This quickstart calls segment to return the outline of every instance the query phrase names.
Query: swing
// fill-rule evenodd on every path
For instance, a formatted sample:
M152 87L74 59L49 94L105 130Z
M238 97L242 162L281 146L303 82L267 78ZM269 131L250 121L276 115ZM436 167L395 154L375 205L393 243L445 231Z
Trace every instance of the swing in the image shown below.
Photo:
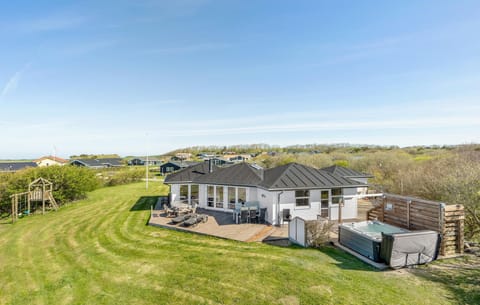
M23 214L26 216L30 215L30 207L28 205L28 195L27 195L25 196L24 197L24 205Z
M47 208L56 210L58 209L58 205L52 194L53 190L53 184L49 181L43 178L38 178L30 183L28 188L28 192L14 194L10 196L11 200L11 208L12 223L14 223L16 219L24 217L32 214L32 211L36 211L40 202L42 206L42 214L45 214L46 202L50 203ZM31 204L35 204L33 210ZM22 201L20 196L23 196L23 203Z

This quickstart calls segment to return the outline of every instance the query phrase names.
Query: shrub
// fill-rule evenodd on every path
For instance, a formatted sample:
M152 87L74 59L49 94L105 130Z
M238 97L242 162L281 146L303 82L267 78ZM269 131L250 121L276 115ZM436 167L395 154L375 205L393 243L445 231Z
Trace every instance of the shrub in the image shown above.
M117 170L108 172L103 172L102 174L105 186L112 186L126 184L141 181L145 176L145 167L128 167Z
M307 244L308 246L317 248L322 246L326 244L329 240L329 234L330 230L333 225L334 224L330 222L325 220L315 220L306 222Z
M94 172L89 169L71 166L48 166L50 167L29 168L9 175L3 183L0 183L0 204L8 206L10 203L9 196L13 194L28 191L28 186L33 180L42 177L53 183L53 196L59 204L81 199L86 197L87 192L91 191L97 188L99 184Z

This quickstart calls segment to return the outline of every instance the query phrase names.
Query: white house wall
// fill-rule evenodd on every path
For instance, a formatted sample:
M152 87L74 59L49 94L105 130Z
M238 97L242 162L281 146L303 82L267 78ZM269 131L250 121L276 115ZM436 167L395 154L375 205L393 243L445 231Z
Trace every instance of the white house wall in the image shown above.
M360 195L364 195L367 194L368 190L368 187L358 187L356 190L356 194ZM359 177L357 178L349 178L352 180L357 181L361 183L366 184L368 183L368 178L364 177Z
M320 212L320 201L319 203L320 195L320 190L311 190L310 195L310 206L304 207L297 207L295 203L296 202L295 195L295 191L284 191L282 195L280 195L280 221L282 221L283 214L282 210L289 209L292 217L300 217L306 220L316 220L317 216Z
M64 164L51 159L44 159L38 162L37 161L37 166L40 167L50 166L57 165L61 166Z
M204 208L207 206L207 186L203 184L200 184L199 187L199 207Z
M345 188L343 189L344 201L344 205L342 209L342 219L352 219L357 218L357 209L358 207L357 202L357 198L355 197L347 197L350 195L356 195L357 193L357 188ZM338 220L338 204L334 204L336 205L331 205L330 212L330 220Z
M266 208L267 210L266 217L266 221L269 223L275 223L276 219L275 206L276 200L276 196L277 192L270 192L266 190L262 189L258 188L260 189L256 189L257 197L256 201L259 201L260 208Z
M175 202L176 200L180 198L180 184L171 184L170 188L171 198L171 202Z
M295 203L295 191L284 191L280 196L279 212L277 206L278 195L282 191L270 191L259 188L251 187L247 187L247 201L259 201L260 208L267 208L266 221L272 224L277 224L282 222L282 209L290 209L290 214L294 217L300 217L306 220L316 220L320 212L320 190L315 189L310 191L310 205L307 207L297 207ZM357 194L357 188L343 188L344 202L344 206L342 210L342 219L352 219L357 218L357 197L347 197ZM212 209L207 206L207 184L199 184L199 207ZM170 187L172 202L180 198L180 184L171 184ZM338 204L334 205L330 203L330 220L338 220ZM227 188L224 186L224 198L227 198ZM226 208L225 211L231 211Z

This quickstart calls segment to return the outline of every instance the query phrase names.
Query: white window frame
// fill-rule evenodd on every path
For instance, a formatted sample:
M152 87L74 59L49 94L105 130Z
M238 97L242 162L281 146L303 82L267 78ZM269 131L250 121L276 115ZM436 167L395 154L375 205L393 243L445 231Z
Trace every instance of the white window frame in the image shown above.
M310 197L311 191L307 189L300 189L298 190L294 190L295 200L295 208L298 209L307 209L311 207L311 199ZM306 205L298 205L297 202L298 199L306 199L308 200L308 204ZM298 196L297 198L297 192L299 192L299 191L303 192L307 192L307 195L305 196Z
M343 199L343 188L334 188L330 190L330 201L332 205L339 205L339 203L342 203ZM336 189L340 189L340 195L333 195L333 190ZM334 203L334 198L338 198L339 200L339 201Z

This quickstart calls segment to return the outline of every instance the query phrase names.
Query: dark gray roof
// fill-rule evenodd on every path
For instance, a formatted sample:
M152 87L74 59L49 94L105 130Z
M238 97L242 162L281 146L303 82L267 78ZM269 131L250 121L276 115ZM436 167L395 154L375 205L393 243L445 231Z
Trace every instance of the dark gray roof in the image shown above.
M76 162L74 161L79 162L83 164L88 167L104 167L108 165L111 166L122 166L123 164L122 159L120 158L105 158L103 159L76 159L71 161L71 163Z
M99 162L103 164L107 164L111 166L120 166L124 165L123 160L124 159L118 158L101 158L103 159L98 159Z
M262 180L262 169L255 169L250 165L246 163L240 163L227 167L221 168L207 175L202 176L195 179L195 183L210 184L234 185L243 186L257 186Z
M86 166L91 167L103 167L103 165L102 164L97 161L99 160L93 159L74 159L76 160L71 160L71 164L72 163L78 162Z
M178 173L185 172L182 176L174 174L170 175L165 181L167 183L172 183L191 182L205 184L236 185L247 186L258 186L267 189L275 190L307 188L357 187L367 185L356 181L332 174L326 171L295 163L293 163L266 170L260 168L246 163L242 163L228 167L216 169L213 173L208 173L208 166L202 174L193 176L186 173L193 171L187 168Z
M261 185L263 187L269 189L284 189L307 188L320 188L325 187L329 188L334 187L351 187L362 186L366 185L347 178L334 175L326 171L303 165L296 163L289 163L289 164L281 166L265 171L265 178Z
M187 168L187 167L199 164L201 162L187 161L169 161L161 165L162 167L166 165L171 164L176 166L180 168Z
M183 183L196 181L196 180L209 173L209 162L204 162L189 166L169 175L165 179L165 183L172 183L179 182ZM219 169L217 166L213 165L212 166L213 173L214 172Z
M326 171L327 171L335 175L348 178L369 178L373 177L373 175L356 171L355 170L336 165L331 166L320 169Z
M1 162L0 165L0 171L16 171L29 167L37 167L37 164L34 162Z
M141 157L143 158L133 158L128 161L138 160L144 162L146 162L147 160L147 158L145 157ZM151 161L162 161L161 159L155 158L150 158L149 156L148 161Z

